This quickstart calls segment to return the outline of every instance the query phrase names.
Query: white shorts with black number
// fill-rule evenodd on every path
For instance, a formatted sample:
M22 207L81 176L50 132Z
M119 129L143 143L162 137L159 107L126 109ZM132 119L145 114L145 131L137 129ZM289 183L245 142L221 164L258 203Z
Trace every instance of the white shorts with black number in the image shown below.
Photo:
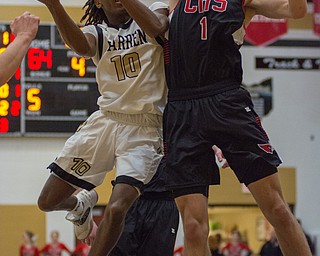
M112 113L103 113L99 110L91 115L66 142L63 149L52 164L48 168L56 175L75 186L87 189L91 189L102 183L107 172L111 171L115 166L116 170L116 178L121 180L121 183L126 183L137 186L148 183L155 173L162 157L163 147L162 142L161 117L154 115L131 115Z

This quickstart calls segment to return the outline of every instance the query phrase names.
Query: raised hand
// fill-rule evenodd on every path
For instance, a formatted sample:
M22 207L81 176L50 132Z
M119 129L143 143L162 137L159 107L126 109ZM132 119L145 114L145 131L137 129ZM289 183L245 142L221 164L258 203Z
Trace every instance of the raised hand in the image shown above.
M22 14L23 15L17 17L11 22L10 27L12 32L16 37L21 36L25 36L29 38L30 38L30 40L34 39L36 35L38 30L38 26L40 21L39 17L35 16L28 12L26 12Z

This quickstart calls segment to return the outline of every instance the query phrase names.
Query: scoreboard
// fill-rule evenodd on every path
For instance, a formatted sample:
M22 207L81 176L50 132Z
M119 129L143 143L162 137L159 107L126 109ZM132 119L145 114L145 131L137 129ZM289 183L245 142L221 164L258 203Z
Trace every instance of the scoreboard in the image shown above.
M91 59L86 59L76 54L64 44L54 24L39 25L39 30L19 68L8 82L0 86L0 136L67 136L74 132L81 123L94 111L98 109L97 102L99 94L95 78L95 72L96 68ZM0 23L0 54L5 51L9 44L14 40L14 36L10 31L10 27L9 23Z

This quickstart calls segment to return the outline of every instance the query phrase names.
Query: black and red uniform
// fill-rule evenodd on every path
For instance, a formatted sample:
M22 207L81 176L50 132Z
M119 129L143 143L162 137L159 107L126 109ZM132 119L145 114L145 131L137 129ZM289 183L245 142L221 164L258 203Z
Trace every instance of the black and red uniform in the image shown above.
M209 184L219 184L219 172L216 164L212 146L216 145L222 149L224 155L240 181L246 185L276 172L276 168L281 162L280 158L270 144L267 135L261 125L260 120L253 108L253 104L249 93L240 86L242 82L242 61L238 45L234 42L233 33L242 26L244 19L243 0L181 0L171 14L169 34L169 52L166 61L166 77L169 90L168 101L165 111L165 119L167 152L167 166L166 170L168 187L175 190L176 196L189 193L202 192Z

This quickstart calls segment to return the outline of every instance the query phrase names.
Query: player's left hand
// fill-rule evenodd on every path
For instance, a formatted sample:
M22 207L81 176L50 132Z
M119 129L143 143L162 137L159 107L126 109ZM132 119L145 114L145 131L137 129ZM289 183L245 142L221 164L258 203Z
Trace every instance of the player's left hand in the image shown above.
M223 154L221 149L215 145L212 148L214 152L219 163L222 163L222 169L224 169L228 167L229 167L229 165Z

